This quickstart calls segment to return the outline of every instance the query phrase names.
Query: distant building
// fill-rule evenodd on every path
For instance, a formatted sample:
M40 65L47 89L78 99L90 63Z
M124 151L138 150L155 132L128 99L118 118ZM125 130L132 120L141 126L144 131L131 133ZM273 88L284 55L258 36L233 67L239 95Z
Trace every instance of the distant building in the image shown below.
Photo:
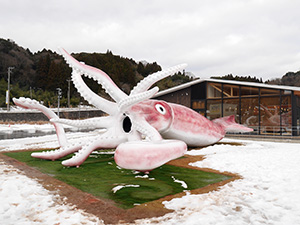
M300 87L285 86L277 85L271 85L259 83L234 81L218 79L199 79L159 92L154 98L184 105L198 112L209 119L213 119L225 116L236 115L236 122L251 127L255 130L254 134L290 135L295 136L300 136L299 122L300 114Z

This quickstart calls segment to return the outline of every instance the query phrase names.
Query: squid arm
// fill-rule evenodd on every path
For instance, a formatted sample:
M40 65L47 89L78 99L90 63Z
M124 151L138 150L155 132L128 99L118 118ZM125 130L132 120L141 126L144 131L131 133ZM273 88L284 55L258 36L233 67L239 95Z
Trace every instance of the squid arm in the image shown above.
M62 164L65 166L75 166L79 167L88 157L93 151L99 148L115 148L121 143L125 142L126 141L124 137L116 136L109 132L104 134L99 138L95 140L91 143L89 145L85 145L77 152L75 154L72 158L63 161Z
M142 101L149 99L155 95L159 90L159 88L158 87L154 87L148 91L143 92L128 96L128 97L122 100L118 103L119 109L121 112L125 112L127 109L136 104Z
M33 152L31 155L32 157L37 158L49 160L53 160L53 161L57 159L61 158L70 154L76 152L81 149L82 145L80 144L69 144L69 145L62 147L61 147L58 149L49 151L37 152Z
M96 94L92 91L89 88L85 83L82 78L80 73L76 70L73 70L72 75L72 80L74 85L84 99L88 101L88 102L96 107L101 110L107 113L112 115L112 114L116 113L117 107L116 103L109 101L103 98Z
M152 126L143 118L134 118L136 119L132 120L132 124L133 128L142 134L148 139L152 141L161 141L162 139L162 138L158 131Z
M110 117L94 117L96 118L91 118L82 120L78 120L62 119L56 118L58 119L52 119L50 120L51 122L63 124L81 128L91 128L89 127L98 128L108 128L110 127L112 122L112 118Z
M175 74L175 73L180 71L184 69L187 65L188 64L181 64L176 66L175 66L152 74L146 77L137 84L132 90L130 94L131 95L135 95L135 94L143 92L147 90L154 84L160 80L167 77Z
M32 99L22 97L18 99L17 98L13 98L14 103L19 106L26 109L35 109L41 111L44 115L48 117L49 120L54 119L59 119L59 118L53 111L46 107L42 105L37 101ZM57 137L59 142L60 146L65 146L68 144L66 136L64 129L62 125L54 122L53 124L56 130Z
M98 83L102 85L102 86L109 95L117 102L126 97L128 96L117 86L116 85L107 74L99 69L81 63L71 56L65 49L61 48L59 48L60 51L66 62L71 66L73 70L77 70L81 73L91 78L95 79Z

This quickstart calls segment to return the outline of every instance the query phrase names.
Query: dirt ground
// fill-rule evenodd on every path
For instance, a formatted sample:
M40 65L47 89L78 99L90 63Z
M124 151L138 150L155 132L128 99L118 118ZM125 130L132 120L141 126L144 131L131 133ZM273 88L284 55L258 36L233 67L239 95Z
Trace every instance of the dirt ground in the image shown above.
M59 194L60 198L57 199L58 203L70 204L76 206L76 208L81 209L86 212L93 214L103 220L106 224L131 223L138 219L162 216L173 211L165 208L161 202L186 195L183 192L175 195L171 195L154 201L139 205L127 210L116 207L112 200L97 198L90 194L84 192L67 184L26 165L26 164L4 155L0 153L0 158L7 163L21 170L29 177L35 179L45 187L49 191ZM236 179L242 178L235 174L223 172L223 173L210 169L201 169L187 165L192 162L203 160L203 156L196 156L184 155L186 157L170 161L168 164L182 167L202 170L204 171L217 173L225 175L232 176L232 178L221 182L209 185L199 189L191 190L190 193L195 194L201 194L216 190L221 186Z

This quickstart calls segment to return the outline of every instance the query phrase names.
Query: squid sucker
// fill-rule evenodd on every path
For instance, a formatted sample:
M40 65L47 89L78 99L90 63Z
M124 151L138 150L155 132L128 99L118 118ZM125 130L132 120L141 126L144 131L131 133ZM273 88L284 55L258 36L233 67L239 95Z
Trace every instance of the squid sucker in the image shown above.
M97 117L81 120L60 119L55 113L35 100L21 97L12 99L16 105L28 109L36 109L44 113L54 125L60 147L56 150L32 153L32 157L50 160L55 160L73 153L76 153L72 158L62 161L63 166L74 166L79 167L89 156L95 150L111 148L116 148L114 156L116 164L122 168L140 171L150 171L172 160L182 156L187 152L187 146L204 146L214 144L223 138L227 132L250 132L254 130L239 124L235 122L234 116L230 116L216 119L211 121L193 110L181 105L158 100L150 99L159 91L158 87L151 88L154 84L160 80L183 70L188 65L184 64L179 65L152 74L146 77L137 84L128 95L119 88L106 73L96 68L77 61L65 49L59 48L60 52L72 70L71 78L74 85L83 98L90 104L106 113L109 116ZM98 136L95 140L91 140L84 143L73 144L68 141L62 124L84 128L106 129L104 133ZM111 97L113 101L106 100L95 93L83 82L82 75L91 78L98 82Z

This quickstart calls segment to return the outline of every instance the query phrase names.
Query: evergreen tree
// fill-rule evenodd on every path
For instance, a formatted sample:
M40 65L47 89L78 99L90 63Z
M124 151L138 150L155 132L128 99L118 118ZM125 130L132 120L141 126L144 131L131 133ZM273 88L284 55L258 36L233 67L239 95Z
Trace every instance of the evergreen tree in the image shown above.
M36 87L43 88L41 89L45 90L48 84L48 75L51 63L50 55L48 54L44 57L40 57L37 64L37 74L36 79L34 85Z

